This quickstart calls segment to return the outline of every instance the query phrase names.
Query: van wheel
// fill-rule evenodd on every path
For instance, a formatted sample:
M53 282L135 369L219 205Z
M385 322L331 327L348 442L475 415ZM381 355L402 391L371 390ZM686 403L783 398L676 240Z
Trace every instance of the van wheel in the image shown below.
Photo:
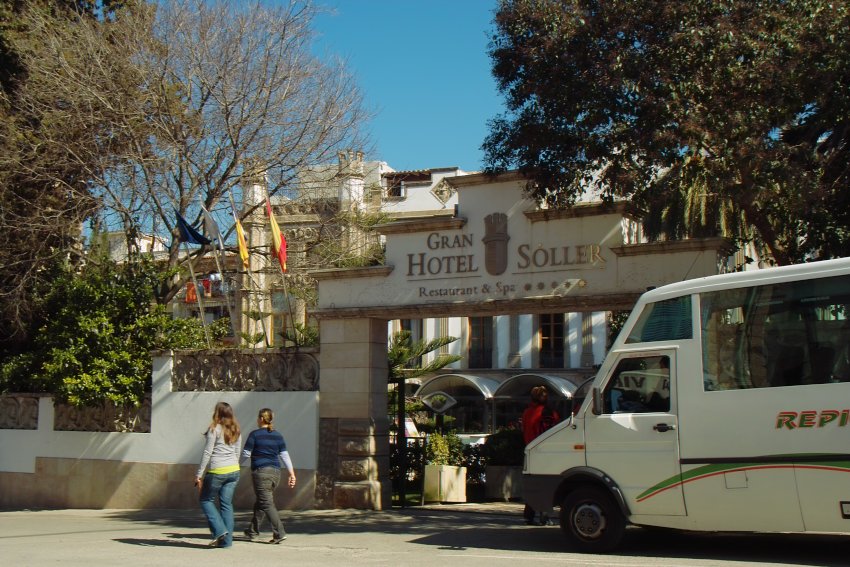
M561 528L570 546L580 552L598 553L610 551L617 547L621 541L625 530L625 518L615 501L605 490L592 486L583 486L572 491L565 498L561 507Z

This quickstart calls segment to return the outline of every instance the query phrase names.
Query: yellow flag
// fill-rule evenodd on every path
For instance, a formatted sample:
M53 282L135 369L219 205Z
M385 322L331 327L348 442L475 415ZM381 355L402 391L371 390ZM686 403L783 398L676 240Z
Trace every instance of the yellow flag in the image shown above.
M287 246L285 238L281 232L274 216L269 199L267 196L266 203L266 208L269 216L272 236L272 245L274 254L279 261L282 271L286 273Z
M249 264L249 253L247 247L244 231L240 221L234 217L240 257L244 268L248 270Z

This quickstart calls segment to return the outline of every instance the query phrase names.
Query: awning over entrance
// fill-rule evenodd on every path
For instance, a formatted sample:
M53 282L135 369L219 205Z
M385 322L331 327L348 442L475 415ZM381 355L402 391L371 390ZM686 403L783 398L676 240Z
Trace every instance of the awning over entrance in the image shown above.
M558 376L534 373L525 373L510 377L499 385L494 394L494 398L520 398L524 396L528 396L532 388L536 386L543 385L547 386L552 395L569 399L576 388L576 384L569 379L562 376Z
M478 390L485 399L492 399L496 390L500 385L499 381L491 378L467 374L444 374L426 380L416 391L415 396L420 398L431 393L440 391L451 393L455 391L459 388L472 387Z

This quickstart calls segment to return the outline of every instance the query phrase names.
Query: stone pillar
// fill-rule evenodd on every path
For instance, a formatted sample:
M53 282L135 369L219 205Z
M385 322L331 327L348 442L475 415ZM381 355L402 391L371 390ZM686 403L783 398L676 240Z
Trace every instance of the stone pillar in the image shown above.
M391 485L389 477L389 448L387 408L387 320L359 318L355 319L323 319L320 326L320 366L321 370L319 411L320 421L320 441L316 496L317 506L327 508L386 509L391 508Z
M270 323L267 313L271 313L271 300L269 290L268 263L267 256L262 254L251 254L249 260L249 273L243 274L239 310L241 320L238 327L245 333L260 338L254 343L245 346L260 346L265 344L264 335L268 335L269 341L272 342ZM246 170L243 179L244 190L241 215L251 212L241 220L249 250L255 250L269 245L268 234L268 225L262 204L265 200L267 188L266 173L260 162L252 162L245 166ZM257 313L265 314L258 318Z

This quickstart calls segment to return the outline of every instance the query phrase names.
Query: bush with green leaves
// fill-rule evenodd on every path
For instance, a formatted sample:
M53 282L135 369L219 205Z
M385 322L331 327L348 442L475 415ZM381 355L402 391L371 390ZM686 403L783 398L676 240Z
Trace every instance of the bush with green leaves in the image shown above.
M464 459L463 442L456 433L450 431L443 434L437 433L433 433L428 436L426 448L426 460L427 464L440 465L464 466Z
M523 465L525 445L522 430L514 428L506 428L498 431L488 436L485 441L482 452L485 463L489 466L519 466Z
M173 319L161 305L154 305L154 289L166 277L149 258L118 265L105 257L94 257L76 271L66 264L54 265L52 276L39 295L38 318L34 323L32 339L25 349L0 361L0 391L50 393L59 401L77 405L98 405L106 401L120 405L141 403L145 392L149 388L152 369L151 350L203 348L207 345L203 327L197 319ZM209 328L214 338L227 333L227 325L221 324Z

